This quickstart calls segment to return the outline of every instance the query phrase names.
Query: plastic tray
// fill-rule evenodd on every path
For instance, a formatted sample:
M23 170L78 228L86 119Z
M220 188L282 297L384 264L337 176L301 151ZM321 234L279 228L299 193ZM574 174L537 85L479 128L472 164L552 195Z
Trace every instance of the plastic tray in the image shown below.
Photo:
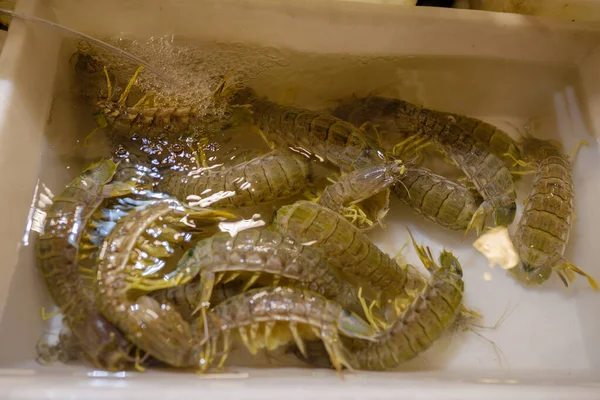
M486 260L459 236L441 232L394 202L387 230L372 234L383 250L393 254L406 242L406 224L437 251L443 246L455 251L465 268L467 304L484 313L486 325L493 325L506 309L515 310L498 329L480 332L499 347L506 358L502 367L491 345L471 332L457 333L445 339L421 357L390 373L346 373L344 381L331 371L296 368L231 368L230 374L201 376L171 372L128 373L112 374L82 366L41 366L35 363L35 346L47 327L40 317L40 306L50 304L45 286L36 270L32 236L24 234L40 181L56 192L73 177L77 169L64 160L69 153L67 138L86 134L94 121L61 100L61 84L69 79L68 55L61 51L63 34L44 26L14 20L0 58L0 226L0 397L13 399L66 398L189 398L193 396L252 399L279 398L367 399L406 398L448 399L539 398L600 399L600 321L597 317L600 295L588 288L584 278L567 290L556 279L539 289L524 289L500 269L489 269ZM144 38L175 34L189 38L264 45L312 54L262 75L253 83L260 92L276 100L284 85L297 85L297 104L319 108L332 105L329 101L354 94L365 95L380 87L383 93L426 104L431 107L483 118L515 133L529 124L539 136L560 139L568 151L582 138L591 145L581 150L574 164L577 218L566 257L598 278L597 245L600 234L600 214L596 210L600 188L597 134L600 130L600 31L597 25L481 11L403 7L385 4L338 1L127 1L109 0L49 1L21 0L17 10L50 19L93 35L137 35ZM363 55L362 62L350 61L349 53ZM406 255L415 262L414 252Z

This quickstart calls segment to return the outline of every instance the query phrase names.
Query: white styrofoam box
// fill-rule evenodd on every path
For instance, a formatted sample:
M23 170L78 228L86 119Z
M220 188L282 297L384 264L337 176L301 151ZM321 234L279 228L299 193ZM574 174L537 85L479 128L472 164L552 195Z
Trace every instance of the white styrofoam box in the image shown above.
M489 270L483 257L458 235L438 230L393 201L387 229L370 234L385 251L393 254L406 242L405 224L436 251L446 246L458 255L465 270L467 304L485 315L485 325L493 325L506 309L515 310L498 329L480 332L497 345L506 360L501 366L491 345L472 333L456 333L398 371L382 373L346 373L343 381L331 371L296 368L230 368L230 374L201 376L172 372L125 373L111 374L84 366L37 366L35 346L48 326L40 319L40 307L49 304L48 294L36 269L31 237L24 232L36 190L42 183L56 193L77 173L67 138L88 134L94 121L64 98L64 85L70 78L68 56L62 49L63 33L40 25L14 20L0 58L0 221L0 391L0 397L15 399L64 398L189 398L193 396L219 396L223 398L309 398L384 399L388 398L467 399L495 398L596 399L600 393L600 344L598 340L600 295L588 288L584 279L578 279L573 287L565 290L555 278L539 289L522 287L499 269ZM600 30L593 24L507 14L341 1L212 0L196 1L125 0L19 1L19 12L46 17L72 28L98 36L135 34L141 38L175 35L198 40L258 44L298 52L286 66L266 71L250 83L261 93L276 100L286 85L298 87L295 104L323 109L333 99L379 92L436 108L483 118L515 134L527 125L540 137L560 139L569 151L582 138L591 145L581 150L574 164L577 217L567 255L570 260L598 278L600 273L596 250L600 231L600 215L595 208L600 190L598 133L600 129ZM414 252L408 252L407 259L415 261ZM348 54L363 56L359 62ZM519 186L526 191L526 178Z

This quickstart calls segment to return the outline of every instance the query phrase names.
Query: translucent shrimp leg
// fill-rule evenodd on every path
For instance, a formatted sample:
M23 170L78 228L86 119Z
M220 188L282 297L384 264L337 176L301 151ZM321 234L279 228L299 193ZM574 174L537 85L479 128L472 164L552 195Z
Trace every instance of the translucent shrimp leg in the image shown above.
M128 96L130 93L140 73L144 70L144 66L139 66L135 72L133 76L129 82L126 88L121 95L117 103L120 105L124 105ZM88 146L89 142L93 139L97 132L107 127L108 125L105 119L100 118L98 121L98 126L89 134L85 137L83 142L83 146ZM113 94L112 84L106 66L104 66L104 73L106 78L107 84L107 99L110 100ZM147 99L149 93L146 93L138 103L139 104Z

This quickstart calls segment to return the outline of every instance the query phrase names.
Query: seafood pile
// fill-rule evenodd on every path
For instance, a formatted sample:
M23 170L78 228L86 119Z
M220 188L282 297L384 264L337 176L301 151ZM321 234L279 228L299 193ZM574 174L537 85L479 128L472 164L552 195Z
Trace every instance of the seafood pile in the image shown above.
M562 152L559 144L526 136L519 143L497 127L470 117L425 108L399 99L376 97L343 99L334 110L320 111L287 106L266 99L247 86L227 85L227 77L213 90L213 108L184 103L135 86L143 67L128 80L118 79L101 59L81 50L74 56L75 73L93 107L97 129L83 140L83 147L100 135L110 142L111 156L97 161L78 175L50 204L37 244L38 267L63 318L64 327L56 348L61 360L84 358L95 367L114 371L160 365L203 372L222 369L235 346L246 348L252 354L280 349L312 365L343 370L390 370L426 351L463 317L472 314L463 303L463 270L458 259L448 250L433 251L406 232L424 268L420 269L383 252L368 236L370 231L384 225L392 195L432 224L465 236L485 234L486 227L517 225L512 240L520 261L509 272L524 285L540 285L554 273L568 286L579 273L597 290L595 280L564 258L574 215L570 157ZM529 173L536 175L522 216L517 222L515 179ZM222 163L212 162L232 135L242 135L249 142ZM452 180L427 167L432 157L451 164L462 177Z

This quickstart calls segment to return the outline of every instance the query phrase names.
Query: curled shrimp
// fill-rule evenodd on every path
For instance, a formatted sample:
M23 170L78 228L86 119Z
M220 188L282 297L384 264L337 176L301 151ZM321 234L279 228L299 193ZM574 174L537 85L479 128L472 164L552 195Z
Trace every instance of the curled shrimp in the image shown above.
M464 286L462 278L462 269L459 262L450 252L442 251L439 260L439 265L434 261L429 248L416 245L411 233L411 238L420 259L431 274L424 288L397 320L390 324L375 340L369 341L352 339L343 341L349 357L348 362L353 369L374 370L385 370L393 368L412 359L427 349L446 332L452 327L457 317L462 311L462 305ZM319 343L313 342L309 344L310 353L304 359L309 362L321 366L328 366Z
M439 259L440 265L436 264L432 257L430 250L416 244L411 236L417 253L425 266L432 274L420 294L398 320L388 327L376 341L372 342L360 341L354 341L351 346L353 355L351 363L357 369L379 370L392 368L415 357L420 353L426 350L447 331L461 311L464 287L462 276L462 269L458 261L450 252L442 251Z
M131 192L134 188L130 183L113 181L118 165L111 160L102 160L90 166L68 185L66 189L56 198L47 212L43 230L36 241L37 262L52 297L63 313L65 322L72 334L78 341L82 352L94 365L111 370L122 370L133 361L129 356L132 346L119 331L116 327L104 318L96 307L93 295L89 294L87 281L91 279L79 266L79 261L86 256L87 245L80 245L85 238L84 228L105 198L120 196Z
M167 273L163 272L166 267L165 260L175 254L176 246L192 239L194 233L198 234L211 229L215 222L233 216L227 213L208 210L184 208L173 198L139 203L138 209L120 219L104 241L97 268L96 304L104 316L118 327L130 341L150 355L173 366L180 367L197 365L196 354L189 324L168 304L162 304L144 293L184 283L196 275L196 271L176 269Z

